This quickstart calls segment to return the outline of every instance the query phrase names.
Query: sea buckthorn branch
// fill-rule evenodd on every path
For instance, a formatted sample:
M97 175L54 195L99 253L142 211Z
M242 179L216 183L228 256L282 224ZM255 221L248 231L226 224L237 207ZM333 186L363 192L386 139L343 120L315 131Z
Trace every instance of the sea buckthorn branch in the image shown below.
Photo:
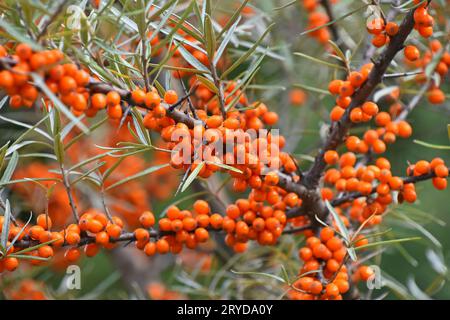
M226 110L224 96L223 87L220 79L217 73L217 68L212 61L210 65L211 75L214 81L214 83L218 91L218 93L217 97L219 100L219 104L221 113L223 118L225 119L226 117Z
M365 194L363 194L360 192L355 192L342 195L342 196L332 200L330 203L333 207L335 207L362 197L367 197L376 192L378 186L374 186L371 191L369 195ZM416 176L411 176L402 178L404 184L412 183L416 183L432 179L436 177L436 173L434 172L430 172L430 173L422 175Z
M60 167L63 184L65 188L74 219L78 224L79 221L79 217L76 205L73 198L71 186L63 163L60 163Z
M57 6L54 12L46 21L38 35L36 36L36 40L40 41L42 37L46 34L47 30L51 23L53 23L56 18L60 15L66 6L66 5L70 3L72 1L62 0L61 0L60 4Z
M376 51L377 47L373 45L369 39L368 37L368 39L366 48L364 51L363 58L363 62L367 64L374 55ZM391 2L391 7L389 11L386 15L386 20L388 21L392 21L397 15L400 11L397 7L401 4L401 0L394 0L392 4Z
M320 0L320 3L325 10L326 13L329 18L330 21L333 21L335 19L332 8L330 4L329 0ZM338 44L341 46L345 45L343 40L342 42L341 38L342 39L339 35L338 29L334 23L329 25L330 30L334 41L338 41L341 40L341 43ZM347 49L344 46L343 49Z
M147 109L146 105L140 104L136 104L132 99L131 92L124 89L117 88L108 84L99 81L92 78L87 86L92 90L93 93L107 93L111 91L114 91L118 93L122 99L131 105L141 107ZM190 128L194 128L196 121L200 121L192 118L187 114L180 111L175 108L182 104L182 103L188 99L188 97L192 95L191 91L184 96L180 98L177 102L172 105L166 105L167 113L168 117L169 116L177 122L186 124Z
M310 188L316 188L326 166L324 159L325 151L334 149L342 143L352 124L350 117L351 110L361 105L367 100L378 85L380 84L387 69L398 52L404 47L404 43L414 26L414 9L408 12L401 25L397 34L392 39L388 46L377 60L366 81L356 93L352 96L352 100L350 105L347 109L341 120L337 122L333 122L329 130L329 134L322 148L316 157L312 166L301 183Z
M123 232L117 238L111 237L109 238L109 242L114 243L129 243L137 241L136 233L132 232ZM26 236L22 239L14 243L14 247L23 249L32 247L40 245L40 241L32 239L28 236ZM176 232L166 231L162 231L155 229L149 229L148 232L150 238L156 240L157 240L166 236L174 236ZM96 236L91 236L85 233L80 235L80 239L76 246L81 247L87 245L96 243ZM303 226L284 230L283 233L284 235L298 233L312 228L312 225L305 225ZM209 227L205 228L210 232L217 232L221 233L224 231L221 229L216 229ZM60 246L65 247L70 247L74 245L65 242Z
M188 92L185 96L181 97L178 102L173 105L167 107L168 115L177 122L185 123L189 128L193 128L200 120L197 120L191 117L187 114L174 108L179 105L189 98L192 93ZM131 96L131 92L123 89L119 89L94 79L91 79L89 86L92 92L101 93L107 93L111 91L116 91L120 95L122 99L126 101L132 105L136 105ZM296 193L299 197L303 197L308 193L306 188L301 185L294 182L291 177L278 171L280 177L279 186L287 191ZM139 107L144 107L146 106L139 105Z

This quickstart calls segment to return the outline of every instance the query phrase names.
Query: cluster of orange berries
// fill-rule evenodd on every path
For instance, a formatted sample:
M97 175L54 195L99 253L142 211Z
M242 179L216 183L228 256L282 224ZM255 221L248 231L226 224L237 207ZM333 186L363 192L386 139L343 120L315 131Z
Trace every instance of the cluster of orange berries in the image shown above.
M376 18L369 19L366 26L369 33L373 35L372 44L376 47L382 47L390 42L390 39L398 34L399 28L397 23L392 21L386 22L382 17L374 17ZM419 34L425 38L431 37L433 33L434 18L428 13L427 4L424 3L414 11L414 27L419 33ZM405 55L408 59L413 61L418 59L418 50L413 46L405 48ZM419 4L422 0L414 0L414 4Z
M415 10L414 15L414 20L415 24L414 26L415 30L417 30L422 37L427 38L431 37L433 34L434 18L430 15L428 11L427 2L424 2ZM414 4L418 4L422 1L420 0L414 0Z
M350 106L352 99L351 97L357 89L361 87L365 82L374 65L371 63L363 65L360 71L353 71L349 73L346 80L341 80L337 79L333 80L329 83L328 89L331 94L337 96L336 101L336 106L331 110L330 117L332 121L339 121L344 114L346 109ZM374 104L370 104L366 104L364 109L361 107L357 107L352 110L350 117L353 122L367 122L378 113L378 107Z
M446 51L442 44L439 40L435 39L431 41L430 40L429 49L425 51L421 58L418 49L408 49L415 54L414 59L410 56L408 59L413 67L419 68L423 69L423 73L417 75L415 80L419 83L423 83L427 81L425 72L427 68L433 61L438 54L441 54L440 60L436 64L434 71L440 78L439 84L432 80L427 94L428 100L431 104L441 104L445 102L446 97L443 91L438 87L444 82L444 77L448 74L450 66L450 53ZM410 48L414 46L407 46ZM405 49L405 56L406 54L406 47Z
M347 255L347 249L343 241L337 236L331 227L324 227L320 232L320 237L309 236L306 241L306 246L299 250L299 257L304 263L303 267L299 270L299 279L293 284L293 288L289 293L291 299L300 300L313 300L318 299L341 300L343 295L350 289L348 271L344 263Z
M386 144L391 144L395 142L397 137L408 138L412 135L412 128L409 123L403 120L393 121L391 115L387 112L382 111L375 116L375 122L378 127L377 129L370 129L365 132L362 139L351 134L346 140L346 146L349 151L360 153L367 153L370 149L376 154L380 154L385 152L387 148ZM361 108L362 112L368 108L372 108L379 110L376 104L372 102L365 102ZM351 115L355 109L358 110L358 107L353 110L352 111Z
M31 107L40 95L40 90L30 83L31 77L30 72L36 72L45 78L45 82L48 88L61 99L61 101L70 107L73 114L78 116L84 113L90 117L95 116L99 110L106 109L110 119L121 119L123 114L123 106L126 102L117 91L111 91L106 94L100 93L91 94L88 87L91 80L91 76L88 71L80 68L75 63L61 63L64 57L63 53L58 50L51 50L35 52L26 44L22 43L16 46L14 55L10 56L13 60L15 65L8 70L0 71L0 86L10 97L10 105L15 108L22 106ZM165 118L166 110L161 104L161 99L155 87L148 91L138 88L131 92L131 101L136 105L151 109L156 118ZM177 102L178 97L175 91L169 89L164 96L164 101L168 104L173 104ZM7 50L0 45L0 57L7 57ZM44 96L47 107L52 105L50 100Z
M197 109L204 110L206 109L209 113L216 115L221 114L220 105L218 96L202 83L198 83L197 76L192 76L189 81L191 87L196 87L193 102L194 105ZM230 81L226 83L223 89L224 93L224 103L227 109L232 103L235 107L239 104L243 107L249 107L247 98L243 91L238 87L238 83L235 81Z
M186 156L190 159L191 155L184 155L182 150L190 150L200 152L207 157L208 164L202 168L199 175L202 177L208 177L213 173L219 170L222 162L229 164L239 163L236 158L240 154L245 154L245 165L236 165L235 167L247 171L242 175L236 175L235 177L247 176L251 173L247 166L253 162L252 169L261 168L261 161L250 152L259 148L254 147L259 144L267 145L267 149L270 150L272 145L276 148L285 142L283 136L272 136L270 133L266 138L256 139L253 143L244 132L248 129L258 130L264 128L264 125L274 125L278 120L278 114L267 110L267 107L261 103L256 107L248 110L242 113L238 111L228 111L225 121L221 115L209 115L203 110L197 110L197 116L202 122L192 128L183 123L176 123L172 118L164 119L156 119L153 113L149 112L144 118L144 124L147 128L161 133L162 138L168 143L168 148L173 149L178 152L173 152L171 158L171 163L174 168L190 168L189 161L183 161ZM228 152L224 156L222 161L222 150L213 147L220 144L218 142L232 142L236 140L242 141L243 138L246 144L240 145L236 145L233 151ZM174 141L173 132L179 140ZM194 169L197 164L193 161L190 162L194 162Z
M363 222L373 215L377 215L369 221L368 226L381 223L381 215L385 212L386 208L393 200L391 191L399 191L399 201L415 202L417 197L414 183L405 183L400 177L392 175L390 162L385 158L379 158L375 161L375 165L360 166L355 169L356 157L354 153L350 152L345 153L339 156L335 150L330 150L325 153L324 158L325 162L330 165L339 164L339 169L331 168L326 171L324 178L325 183L333 185L338 192L358 192L363 196L368 197L374 193L375 196L366 200L361 199L357 199L352 202L349 211L349 216L356 221ZM436 158L430 163L424 160L418 161L416 165L409 166L407 172L407 176L419 176L434 173L433 182L436 188L440 190L445 189L447 184L448 170L443 160L439 158ZM333 198L332 194L329 190L330 196L329 201ZM347 203L344 207L348 207Z
M246 250L248 240L255 240L261 245L273 245L281 235L287 222L285 211L288 205L294 207L299 205L300 201L297 195L292 193L286 194L283 200L277 191L271 190L266 193L259 189L254 189L250 194L248 199L238 199L234 204L230 204L226 210L226 216L223 222L223 229L227 234L225 242L237 252L242 252ZM266 199L272 203L272 205L263 205Z
M45 70L51 69L53 65L60 63L64 57L62 53L58 50L48 50L34 53L29 45L21 43L16 46L14 53L11 58L16 64L8 70L0 71L0 89L4 90L10 97L10 107L17 108L24 106L29 108L33 106L40 94L38 89L30 83L31 79L30 72L34 72L43 74ZM71 78L70 84L65 80L55 84L56 88L60 88L62 91L68 89L68 86L74 84L74 90L77 86L75 79ZM0 58L8 57L6 47L0 46ZM78 80L83 81L82 77L78 76ZM62 80L61 76L58 80Z
M147 287L147 293L150 299L155 300L186 300L187 298L185 295L179 292L173 290L169 290L163 283L157 282L151 282Z
M47 297L43 290L44 286L43 284L38 282L31 279L27 279L20 281L20 283L15 284L5 290L6 296L7 294L8 299L15 300L47 300Z
M432 182L435 188L439 190L444 190L447 186L447 179L449 175L449 171L443 159L439 158L435 158L430 162L425 160L421 160L415 163L410 165L407 169L407 176L420 176L429 174L433 174Z
M329 22L329 18L327 14L319 10L320 4L320 0L303 0L302 2L303 6L308 13L308 23L307 30L312 29L320 27ZM327 44L331 37L329 29L325 27L312 31L308 35L312 37L322 44ZM332 1L335 3L336 1Z
M385 23L385 20L382 18L373 18L369 19L366 26L369 33L373 35L372 41L371 41L374 46L379 48L384 46L385 44L389 43L391 37L393 37L398 33L399 29L398 24L392 21Z
M144 251L146 255L151 256L156 253L163 254L171 252L176 254L181 252L183 245L190 249L196 248L198 244L208 241L209 235L207 228L219 229L221 225L221 221L222 217L218 214L214 214L210 215L210 208L208 202L201 200L197 200L193 206L193 211L185 210L181 210L176 206L169 207L165 216L158 221L159 231L163 236L155 242L150 240L146 229L152 228L155 223L155 218L151 212L144 212L139 219L143 228L135 230L136 240L136 247Z

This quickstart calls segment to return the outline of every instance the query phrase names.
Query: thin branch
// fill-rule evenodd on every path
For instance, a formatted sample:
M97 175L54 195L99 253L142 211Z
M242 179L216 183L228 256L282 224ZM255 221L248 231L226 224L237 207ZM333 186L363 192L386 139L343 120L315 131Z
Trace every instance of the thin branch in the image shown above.
M39 41L45 34L50 24L56 20L56 19L70 1L67 1L63 0L57 7L52 16L47 19L39 34L37 35L36 40Z
M76 205L74 201L70 184L63 164L61 163L60 162L60 167L62 178L63 184L66 190L66 192L68 196L69 202L72 212L74 218L77 223L79 222L79 218Z
M223 119L227 118L226 117L226 110L224 96L222 84L218 76L217 71L215 66L211 61L211 65L210 68L212 77L214 81L214 83L218 90L218 94L217 96L219 100L219 104L221 112Z

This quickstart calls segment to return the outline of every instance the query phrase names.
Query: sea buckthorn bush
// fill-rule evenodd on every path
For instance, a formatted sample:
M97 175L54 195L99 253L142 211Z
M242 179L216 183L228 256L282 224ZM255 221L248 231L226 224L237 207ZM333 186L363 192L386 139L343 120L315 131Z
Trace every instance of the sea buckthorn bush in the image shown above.
M282 5L273 0L133 1L5 1L0 7L0 118L2 122L0 197L0 290L4 299L118 298L185 299L189 298L327 300L389 298L448 298L447 236L449 155L448 137L450 44L449 1L292 1ZM59 289L62 276L75 266L80 266L82 293Z

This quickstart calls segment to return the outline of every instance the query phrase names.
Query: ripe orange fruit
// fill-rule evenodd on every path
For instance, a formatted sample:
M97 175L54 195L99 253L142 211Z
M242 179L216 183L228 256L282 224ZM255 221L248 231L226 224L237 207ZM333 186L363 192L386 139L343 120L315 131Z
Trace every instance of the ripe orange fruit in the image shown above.
M164 101L168 104L174 104L178 101L178 97L177 93L173 90L167 90L164 96Z
M407 59L411 61L415 61L419 59L420 57L420 53L416 46L411 45L407 45L404 50L404 54Z

